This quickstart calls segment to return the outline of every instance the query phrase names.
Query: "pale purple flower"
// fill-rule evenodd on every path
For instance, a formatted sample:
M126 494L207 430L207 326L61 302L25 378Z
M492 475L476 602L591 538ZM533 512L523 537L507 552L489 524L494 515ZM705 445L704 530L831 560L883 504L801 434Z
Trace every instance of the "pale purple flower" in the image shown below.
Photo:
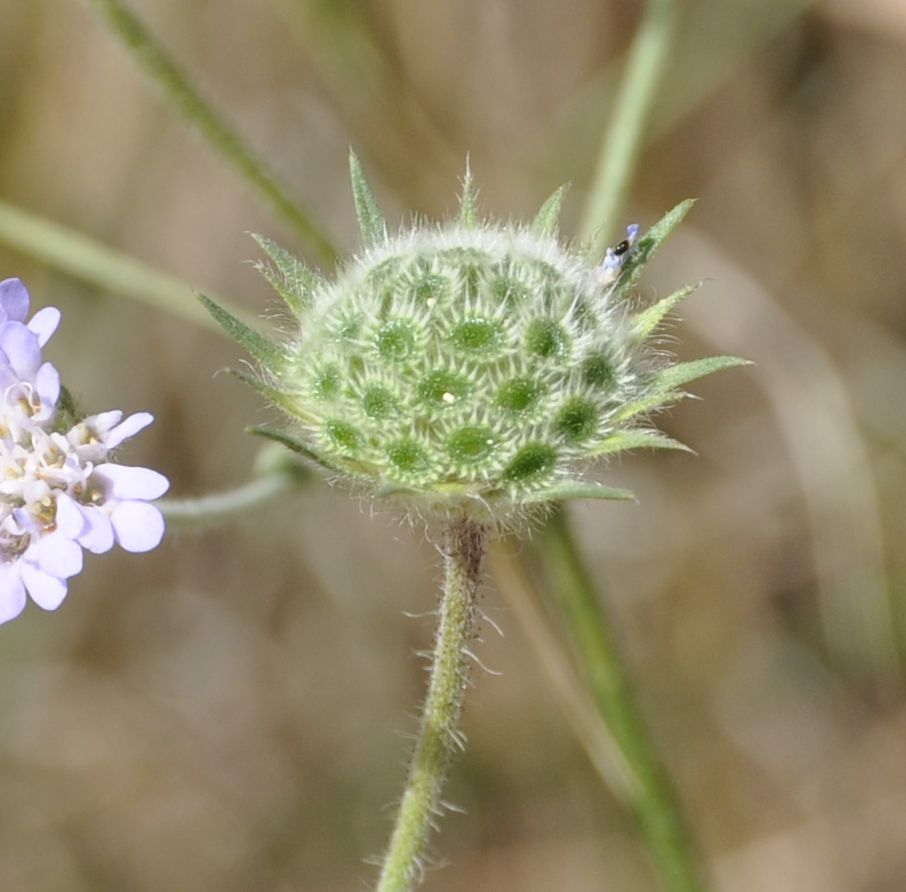
M82 549L95 553L107 552L116 542L127 551L144 552L160 543L165 527L159 509L148 503L168 490L168 480L156 471L111 463L109 453L153 421L149 413L138 413L125 418L119 410L87 417L66 430L56 412L60 389L59 376L52 365L42 361L41 350L59 323L59 312L50 308L37 312L27 324L28 291L17 278L0 282L0 623L16 617L24 608L28 595L42 608L52 610L59 606L67 592L68 580L82 569Z
M28 414L44 421L53 414L60 391L59 375L51 364L42 362L41 350L59 325L60 311L52 307L42 308L27 324L25 320L29 307L29 293L20 279L12 278L0 281L0 387L9 402L16 403L24 402L30 406Z
M638 238L639 224L632 224L627 227L627 238L614 246L610 247L606 250L604 259L600 267L600 276L603 284L610 284L617 279L632 251Z

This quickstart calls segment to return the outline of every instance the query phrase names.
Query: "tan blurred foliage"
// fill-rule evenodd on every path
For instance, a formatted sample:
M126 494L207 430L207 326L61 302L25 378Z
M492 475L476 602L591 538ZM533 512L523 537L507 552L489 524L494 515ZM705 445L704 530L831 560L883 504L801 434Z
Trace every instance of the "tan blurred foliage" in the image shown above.
M608 482L637 489L640 505L596 504L573 511L587 554L617 616L646 707L723 890L738 892L899 892L906 887L906 720L901 667L906 589L906 401L906 7L901 2L697 0L681 4L681 37L625 221L648 223L689 194L701 200L643 285L648 297L689 280L707 280L665 350L740 353L758 365L705 379L663 425L700 454L632 456L606 470ZM0 887L21 892L182 890L348 892L366 887L374 871L360 859L382 849L424 675L414 652L430 640L431 620L405 618L432 608L437 556L415 531L322 485L214 533L171 536L156 554L91 560L56 615L35 609L0 631ZM617 69L639 13L635 0L536 2L505 0L272 0L134 0L133 5L346 247L356 244L345 160L350 142L359 150L392 219L450 209L467 151L487 210L500 216L529 214L560 181L573 180L564 226L569 234L579 214ZM164 104L84 4L70 0L0 0L0 194L265 314L274 304L249 264L254 229L293 245L250 193ZM431 890L654 890L631 819L590 767L514 614L489 581L484 606L506 635L488 634L480 656L503 677L478 674L465 719L470 742L448 796L467 812L447 817L440 846L450 864L430 877ZM24 277L37 304L61 305L65 320L50 352L72 390L91 408L151 409L158 419L128 456L165 471L185 496L245 480L257 447L242 427L268 417L256 397L216 370L239 359L234 345L0 249L0 275Z

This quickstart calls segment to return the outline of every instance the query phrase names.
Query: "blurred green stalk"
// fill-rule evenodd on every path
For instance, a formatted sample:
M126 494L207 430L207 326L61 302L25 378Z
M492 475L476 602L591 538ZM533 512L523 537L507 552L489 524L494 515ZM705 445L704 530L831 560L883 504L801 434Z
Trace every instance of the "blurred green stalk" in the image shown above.
M698 858L679 803L647 730L624 670L612 627L575 544L564 511L560 507L545 526L538 547L550 586L562 610L569 635L599 711L606 722L628 767L633 803L650 852L666 889L672 892L703 892L707 887L702 877Z
M682 809L634 698L604 605L596 592L571 533L562 505L546 523L537 545L550 584L564 616L568 633L598 710L608 726L628 768L633 802L644 836L666 891L673 892L703 892L707 888ZM608 226L612 227L629 191L643 145L654 102L662 82L675 28L675 12L672 0L649 0L630 52L611 118L603 136L598 162L583 215L580 235L595 253L601 253L608 239Z
M284 460L258 475L248 482L235 488L194 498L164 498L156 503L170 526L185 529L200 529L217 526L245 517L248 512L262 507L299 489L311 480L311 473L307 467L294 460ZM286 453L282 446L281 452Z
M195 298L192 286L176 277L172 277L130 256L115 250L76 231L23 210L0 199L0 241L11 248L98 287L135 299L157 309L179 316L213 331L221 330ZM248 318L242 309L233 307L221 296L216 301L240 318Z
M334 264L339 254L330 236L314 222L311 214L289 195L288 190L275 177L264 160L251 148L229 121L206 100L194 86L187 75L175 62L142 22L119 0L87 0L158 86L165 96L202 135L206 140L270 205L293 229L300 239L326 264Z
M648 0L638 31L632 45L617 95L614 109L607 127L580 226L580 236L590 240L590 248L596 253L601 253L608 241L608 233L623 205L634 175L657 94L662 82L675 30L675 13L673 0Z

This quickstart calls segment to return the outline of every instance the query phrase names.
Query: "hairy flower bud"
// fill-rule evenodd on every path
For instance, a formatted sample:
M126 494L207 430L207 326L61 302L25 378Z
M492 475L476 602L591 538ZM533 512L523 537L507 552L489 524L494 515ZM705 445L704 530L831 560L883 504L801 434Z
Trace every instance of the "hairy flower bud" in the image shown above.
M730 356L671 366L644 346L646 339L688 288L638 313L628 298L644 263L691 206L684 202L638 241L636 228L598 264L559 242L554 234L563 189L547 201L532 226L477 222L470 176L466 177L460 218L440 226L418 225L391 235L353 155L353 189L366 248L331 281L321 280L279 247L258 238L273 264L262 269L298 320L299 334L282 344L272 343L206 300L213 315L260 362L260 377L243 376L289 416L295 426L291 434L257 430L281 440L335 475L363 484L375 494L402 498L422 512L464 512L484 521L507 522L519 509L569 497L631 498L631 493L583 481L581 471L590 458L638 446L681 448L678 444L641 423L655 409L682 396L679 386L706 373L740 363Z

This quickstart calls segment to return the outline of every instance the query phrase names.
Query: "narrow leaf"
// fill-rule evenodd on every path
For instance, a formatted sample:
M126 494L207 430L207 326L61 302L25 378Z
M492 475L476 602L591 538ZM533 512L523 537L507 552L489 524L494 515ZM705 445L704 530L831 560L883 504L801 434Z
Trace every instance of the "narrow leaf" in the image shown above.
M734 356L715 356L677 364L669 367L660 372L655 379L657 389L661 392L673 390L685 384L712 373L725 369L752 364L748 361Z
M541 235L554 235L557 231L561 209L565 196L569 189L570 184L563 184L547 199L538 212L532 224L532 230Z
M203 294L198 295L201 303L225 332L242 346L256 359L268 368L278 368L284 360L284 355L280 346L248 326Z
M474 181L468 157L467 156L465 174L462 183L462 190L460 198L460 221L463 226L470 228L474 227L478 224L477 205L477 193L474 185Z
M671 449L693 452L688 446L657 431L651 430L631 430L618 432L608 437L597 446L591 450L591 454L596 456L613 454L624 451L638 448Z
M633 332L639 341L646 339L656 327L660 324L663 319L678 303L697 289L701 283L695 283L678 290L637 314L632 319Z
M267 255L272 265L258 263L257 268L296 316L300 316L311 301L311 295L321 282L321 278L289 252L266 237L253 233L252 236Z
M532 493L518 499L522 504L526 504L573 499L589 499L631 501L635 499L634 493L629 490L602 486L597 484L578 481L563 481L544 490Z
M669 401L683 398L683 393L672 393L659 390L657 392L642 399L625 404L623 408L614 416L614 421L624 421L659 407Z
M291 397L254 375L240 369L229 369L231 374L253 389L275 406L293 417L308 422L315 420L305 412L304 413Z
M687 199L668 212L641 237L624 264L623 268L617 283L618 289L634 285L641 275L642 270L662 243L685 217L691 209L694 203L694 199Z
M331 466L313 450L284 431L266 426L257 425L246 427L246 432L278 443L332 473L336 473L336 469Z
M387 229L385 220L366 178L360 162L355 153L351 151L349 160L352 188L358 221L363 241L368 247L381 243L386 239Z

